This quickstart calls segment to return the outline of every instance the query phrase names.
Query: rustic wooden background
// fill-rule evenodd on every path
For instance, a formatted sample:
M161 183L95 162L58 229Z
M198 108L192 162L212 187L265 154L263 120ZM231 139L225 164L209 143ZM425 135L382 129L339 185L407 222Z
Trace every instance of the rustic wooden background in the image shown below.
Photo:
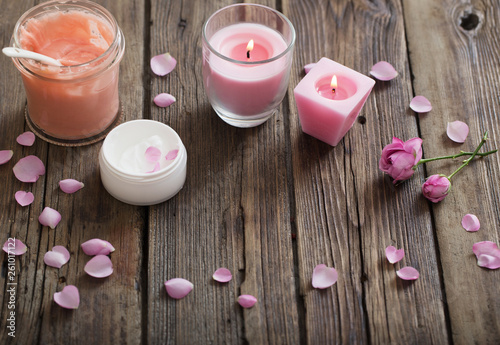
M0 199L1 243L13 236L28 244L28 252L17 259L16 338L8 337L6 327L8 295L6 281L0 287L0 344L126 344L336 344L492 344L500 342L500 272L479 268L472 252L472 244L486 239L499 244L500 224L499 212L500 176L498 154L474 162L453 179L452 193L438 205L430 204L419 192L426 175L452 172L458 162L436 162L419 169L412 179L396 187L377 169L381 150L395 136L406 140L419 135L424 140L424 158L474 149L485 130L489 130L488 150L499 146L500 6L497 0L422 0L256 0L281 11L296 25L297 41L289 91L277 116L256 129L235 129L222 122L211 109L203 89L201 73L201 28L210 14L233 1L99 0L117 19L126 37L126 53L121 66L121 94L126 120L145 118L165 122L179 133L188 151L188 176L184 189L172 200L150 208L125 205L108 195L100 182L97 157L101 143L81 148L63 148L37 141L33 147L22 147L14 142L17 135L28 129L23 117L26 100L19 73L8 58L0 56L0 149L14 149L14 158L0 167L1 190ZM373 63L386 59L398 70L400 76L389 82L377 81L359 119L335 149L301 132L292 90L303 76L302 66L325 56L367 75ZM89 258L80 249L81 242L96 237L110 241L117 249L111 256L115 271L107 280L88 277L82 269ZM16 20L38 0L0 0L0 33L3 46L8 46ZM15 161L31 153L45 161L47 172L36 184L22 184L11 173ZM312 269L321 262L338 269L339 282L325 290L314 290L311 285ZM79 310L65 310L53 303L53 294L69 283L79 287L81 300ZM166 77L156 77L149 68L149 58L168 51L179 61L175 70ZM181 301L167 296L163 283L173 277L185 277L195 285L193 292ZM55 245L64 245L72 252L70 262L58 270L44 265L42 256ZM470 135L463 145L454 144L445 135L447 121L462 120L470 125ZM63 221L53 230L41 226L36 219L45 205L59 210ZM433 104L432 112L418 116L407 107L413 95L425 95ZM84 181L85 188L71 196L60 192L56 183L65 177ZM459 223L465 213L475 213L482 223L479 233L466 233ZM384 250L390 244L407 251L404 260L394 266L385 261ZM421 277L415 282L404 282L394 272L405 264L418 268ZM178 101L167 109L157 108L151 100L159 92L170 92ZM212 281L211 274L222 265L233 272L233 280L225 286ZM35 202L24 209L13 200L16 190L33 191ZM239 294L253 294L259 301L252 309L244 310L235 302ZM7 255L2 253L2 278L6 277Z

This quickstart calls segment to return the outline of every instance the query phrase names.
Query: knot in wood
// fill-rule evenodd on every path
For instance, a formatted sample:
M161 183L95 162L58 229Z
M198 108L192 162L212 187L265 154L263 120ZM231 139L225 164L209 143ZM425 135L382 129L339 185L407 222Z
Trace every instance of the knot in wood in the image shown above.
M484 21L484 17L483 13L469 5L467 5L464 7L459 9L457 12L458 15L457 22L461 30L468 32L475 32L481 28Z

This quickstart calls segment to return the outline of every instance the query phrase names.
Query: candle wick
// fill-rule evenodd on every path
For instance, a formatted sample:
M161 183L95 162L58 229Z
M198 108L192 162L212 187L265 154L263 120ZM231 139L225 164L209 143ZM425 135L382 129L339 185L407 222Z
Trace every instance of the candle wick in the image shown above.
M250 50L247 50L247 59L250 59Z
M332 93L335 93L336 91L336 89L334 88L332 88Z

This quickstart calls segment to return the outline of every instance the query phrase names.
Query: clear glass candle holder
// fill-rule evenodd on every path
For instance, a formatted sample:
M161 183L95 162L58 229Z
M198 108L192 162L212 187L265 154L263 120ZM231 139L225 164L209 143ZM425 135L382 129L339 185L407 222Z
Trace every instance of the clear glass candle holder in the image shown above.
M276 112L287 91L296 35L293 25L283 14L269 7L253 4L242 3L224 7L213 14L203 26L203 78L205 90L212 107L222 120L233 126L240 127L252 127L262 124Z
M114 17L104 7L86 0L74 1L48 1L34 7L21 16L15 27L10 46L31 50L31 44L38 39L43 39L43 32L58 30L62 32L69 30L87 30L91 33L92 44L100 45L104 52L83 63L64 63L61 67L49 65L26 58L13 58L14 64L21 73L27 97L26 119L29 126L37 136L51 143L67 146L77 146L89 144L100 140L120 121L121 113L118 90L119 74L119 65L125 49L125 40L123 34ZM67 48L63 43L60 47L61 50L69 50L77 56L81 51ZM89 20L83 24L81 29L79 22ZM69 20L68 14L77 17ZM82 47L81 54L87 54Z

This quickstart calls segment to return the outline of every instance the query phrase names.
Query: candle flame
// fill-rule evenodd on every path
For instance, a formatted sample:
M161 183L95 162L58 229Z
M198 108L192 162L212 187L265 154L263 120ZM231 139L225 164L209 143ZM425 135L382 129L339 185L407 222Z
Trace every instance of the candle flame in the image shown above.
M333 75L331 82L332 93L333 92L335 92L337 87L338 87L337 79L336 75Z
M247 51L250 52L253 50L254 46L254 41L252 38L248 43L247 47Z

